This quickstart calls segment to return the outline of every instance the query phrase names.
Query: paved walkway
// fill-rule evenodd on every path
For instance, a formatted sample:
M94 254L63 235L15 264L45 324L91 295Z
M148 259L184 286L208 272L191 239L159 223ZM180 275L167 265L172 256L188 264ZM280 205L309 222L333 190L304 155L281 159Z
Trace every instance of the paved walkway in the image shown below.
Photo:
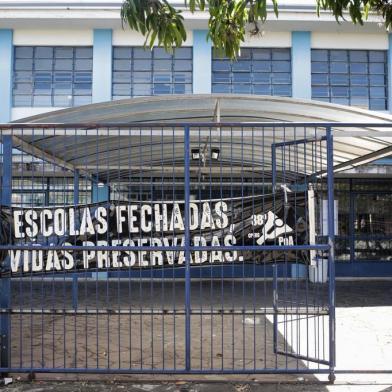
M285 384L271 383L267 384L253 383L230 383L226 382L214 383L189 383L185 382L171 383L147 383L143 384L131 383L100 383L70 382L35 382L31 383L16 383L11 387L7 387L1 390L9 392L22 392L26 391L33 392L121 392L129 391L134 392L241 392L391 392L392 388L391 384L380 384L376 385L370 384L355 385L341 384L331 386L320 384Z

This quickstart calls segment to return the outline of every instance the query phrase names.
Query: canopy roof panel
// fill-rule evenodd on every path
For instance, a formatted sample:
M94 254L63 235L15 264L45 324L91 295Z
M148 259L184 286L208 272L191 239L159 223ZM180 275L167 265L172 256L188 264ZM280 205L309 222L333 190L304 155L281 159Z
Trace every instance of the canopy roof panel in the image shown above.
M217 94L200 95L192 94L190 95L175 95L144 97L113 101L81 106L42 114L20 120L17 122L48 123L60 123L64 124L77 123L125 123L148 122L208 122L217 120L217 112L219 108L221 121L230 122L260 122L264 121L273 122L355 122L366 123L392 121L392 116L388 114L351 107L310 100L306 100L283 97L268 96Z
M154 169L163 172L165 166L182 170L184 159L184 128L174 124L192 123L191 134L191 147L220 147L220 162L208 162L218 170L231 169L236 166L240 169L266 171L271 169L271 144L321 136L326 129L319 123L331 123L334 133L334 164L336 171L347 169L392 154L392 133L390 128L380 124L392 124L392 116L387 114L321 102L280 97L231 95L179 95L136 98L89 105L51 112L19 120L12 131L15 146L25 151L71 168L83 169L89 172L112 176L114 171L133 175L151 173ZM314 166L310 167L306 158L311 156L313 147L311 142L304 149L303 157L296 161L295 171L310 174L315 171ZM320 168L326 168L325 145L320 145ZM230 126L198 126L199 123L237 123ZM357 123L361 125L347 127L342 124Z

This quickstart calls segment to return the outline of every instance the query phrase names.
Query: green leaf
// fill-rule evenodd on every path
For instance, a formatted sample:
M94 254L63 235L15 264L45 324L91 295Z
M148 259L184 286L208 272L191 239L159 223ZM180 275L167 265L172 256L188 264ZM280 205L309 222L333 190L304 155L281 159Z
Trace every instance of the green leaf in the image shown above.
M278 17L279 13L278 0L255 0L184 0L184 4L192 13L197 10L204 11L209 13L207 38L211 40L215 51L233 60L238 57L241 44L245 40L247 26L251 23L251 34L257 34L259 30L259 23L264 23L268 16L268 6L272 6L274 14ZM184 21L181 10L175 8L166 0L124 0L121 9L121 19L123 27L127 25L133 30L140 32L145 38L145 45L151 48L156 44L163 46L167 51L172 52L174 48L183 45L186 40L186 31L184 25ZM352 23L363 24L371 13L379 14L384 18L385 28L392 28L392 0L315 0L316 12L319 17L321 12L328 12L333 15L338 23L348 15Z

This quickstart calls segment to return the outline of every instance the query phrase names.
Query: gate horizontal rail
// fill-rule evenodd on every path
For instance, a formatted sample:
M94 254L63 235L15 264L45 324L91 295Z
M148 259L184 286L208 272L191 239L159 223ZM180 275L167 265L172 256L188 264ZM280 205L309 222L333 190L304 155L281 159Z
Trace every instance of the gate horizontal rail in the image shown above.
M104 251L125 251L129 250L136 251L183 251L187 249L194 251L229 250L235 250L239 251L243 250L252 251L272 251L276 250L285 251L291 250L296 251L304 250L305 251L314 250L327 251L330 249L330 245L326 244L316 244L312 245L257 245L251 246L243 245L237 245L227 246L223 245L211 246L192 246L188 247L182 246L111 246L92 246L88 245L84 246L38 245L29 246L25 245L1 245L0 250L18 250L35 251L46 250L50 251L55 250L66 250L87 251L91 250Z
M96 310L92 309L55 309L0 309L0 313L15 314L51 314L72 316L76 314L79 315L135 315L185 315L187 311L178 309L174 310L170 309L154 309L141 311L129 309L109 309L111 310L99 309ZM276 314L289 315L312 315L317 316L330 314L327 309L318 309L310 306L306 308L297 308L293 309L288 307L280 309L272 308L263 308L263 310L227 309L217 310L219 309L201 311L190 309L190 315L272 315Z
M328 368L321 368L320 366L316 369L304 369L300 368L296 369L288 368L283 368L279 369L273 368L258 368L244 369L218 368L213 370L207 369L190 369L190 370L178 368L157 369L135 368L130 372L129 368L88 368L84 369L78 368L41 368L37 367L15 368L0 368L0 372L5 373L55 373L98 374L127 374L131 373L140 374L158 374L191 375L211 375L222 374L233 375L237 374L241 375L262 374L292 374L296 375L301 374L312 374L316 373L321 374L330 374Z

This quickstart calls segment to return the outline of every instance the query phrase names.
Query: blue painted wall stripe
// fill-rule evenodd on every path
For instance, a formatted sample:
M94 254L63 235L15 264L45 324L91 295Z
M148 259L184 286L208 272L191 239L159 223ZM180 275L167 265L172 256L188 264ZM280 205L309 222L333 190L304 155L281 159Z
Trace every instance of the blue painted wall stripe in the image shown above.
M382 165L392 165L392 158L384 158L379 160L378 160L371 163L371 164Z
M94 103L110 101L112 96L112 29L94 29L93 48L93 74L92 97L92 102Z
M193 94L210 94L211 92L212 55L211 50L211 42L207 40L207 30L194 30L193 33Z
M11 121L12 93L12 76L13 54L13 34L12 30L8 29L0 29L0 100L0 122L5 123Z
M110 199L110 190L108 185L98 186L98 182L93 182L92 185L92 203L109 201ZM106 280L109 276L107 271L99 271L101 272L96 271L98 272L93 272L91 276L95 279L98 280ZM73 305L77 305L77 301L75 300Z
M292 33L292 96L295 98L311 99L311 33L304 31L296 31Z
M108 185L98 186L98 184L93 182L92 187L92 203L99 202L109 201L110 191L109 192L109 187Z

